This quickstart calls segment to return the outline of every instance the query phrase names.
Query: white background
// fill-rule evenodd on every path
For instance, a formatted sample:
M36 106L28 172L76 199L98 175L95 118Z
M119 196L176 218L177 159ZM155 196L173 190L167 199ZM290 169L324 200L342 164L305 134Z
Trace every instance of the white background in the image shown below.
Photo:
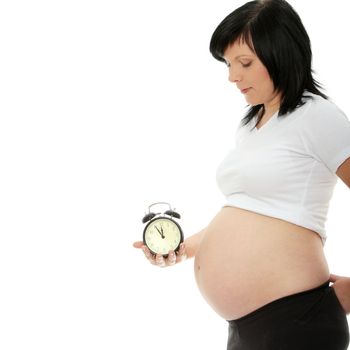
M244 1L162 0L94 1L12 1L0 2L0 298L0 346L1 350L20 349L193 349L225 349L227 326L207 305L197 290L193 276L193 260L169 269L158 269L148 264L140 252L132 248L132 242L141 238L143 227L141 220L149 204L158 201L170 201L183 216L181 221L186 237L202 229L222 206L224 200L215 184L216 167L233 142L234 131L244 111L245 100L228 81L226 67L213 59L208 50L210 36L219 22ZM346 42L349 29L346 1L336 0L331 2L290 0L301 16L312 40L316 77L326 86L328 95L349 115L349 66ZM349 216L350 192L342 182L338 182L332 199L327 227L329 237L325 249L332 273L350 275L349 245L350 229Z

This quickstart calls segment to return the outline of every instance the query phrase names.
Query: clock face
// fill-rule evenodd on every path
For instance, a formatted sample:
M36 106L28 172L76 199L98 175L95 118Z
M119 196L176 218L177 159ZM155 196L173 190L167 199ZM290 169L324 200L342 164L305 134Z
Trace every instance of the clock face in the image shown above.
M144 233L144 241L152 253L157 254L167 255L170 250L177 250L180 244L183 240L183 235L180 227L174 220L167 218L162 217L151 220L145 228Z

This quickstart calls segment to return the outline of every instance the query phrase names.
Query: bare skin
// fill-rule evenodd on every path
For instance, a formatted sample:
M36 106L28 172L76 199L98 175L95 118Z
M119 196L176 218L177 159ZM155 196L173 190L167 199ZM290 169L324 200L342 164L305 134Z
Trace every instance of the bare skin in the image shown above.
M226 208L222 209L206 228L194 235L188 237L177 254L170 252L168 258L152 255L142 241L135 242L134 247L142 250L151 264L162 268L175 265L187 259L195 258L195 273L198 286L205 299L222 318L230 320L241 317L265 304L278 298L318 286L328 280L334 283L333 287L345 311L350 314L350 278L330 274L323 253L322 243L318 235L312 231L287 222L236 208Z
M329 271L323 252L322 242L319 236L314 232L288 222L237 208L225 207L216 216L208 226L203 237L195 258L195 273L198 286L202 294L207 301L219 315L228 320L237 319L278 298L316 287L326 282L329 278Z

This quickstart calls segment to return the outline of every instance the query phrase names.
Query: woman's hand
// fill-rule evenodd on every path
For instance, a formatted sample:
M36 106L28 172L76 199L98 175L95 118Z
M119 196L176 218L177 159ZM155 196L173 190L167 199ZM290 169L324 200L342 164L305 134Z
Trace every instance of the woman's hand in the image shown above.
M175 264L185 260L187 256L186 255L186 248L184 243L180 243L180 249L176 253L173 251L169 251L168 256L169 257L165 258L160 254L155 255L151 253L149 249L144 245L142 241L138 241L133 244L134 247L138 249L142 249L146 257L150 262L152 264L161 267L165 267L175 265Z
M350 314L350 278L348 277L344 277L332 274L330 276L330 280L333 284L332 286L338 298L340 303L345 311L347 315Z

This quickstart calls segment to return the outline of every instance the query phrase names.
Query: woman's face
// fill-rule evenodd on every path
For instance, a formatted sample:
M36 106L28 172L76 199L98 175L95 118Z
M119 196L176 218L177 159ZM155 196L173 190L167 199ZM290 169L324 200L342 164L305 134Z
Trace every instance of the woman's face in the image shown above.
M264 104L266 108L280 103L280 94L274 90L274 85L266 68L255 53L250 49L248 45L239 40L238 40L227 48L224 53L224 58L229 69L229 80L233 83L235 83L238 89L243 93L246 100L252 106L260 104Z

